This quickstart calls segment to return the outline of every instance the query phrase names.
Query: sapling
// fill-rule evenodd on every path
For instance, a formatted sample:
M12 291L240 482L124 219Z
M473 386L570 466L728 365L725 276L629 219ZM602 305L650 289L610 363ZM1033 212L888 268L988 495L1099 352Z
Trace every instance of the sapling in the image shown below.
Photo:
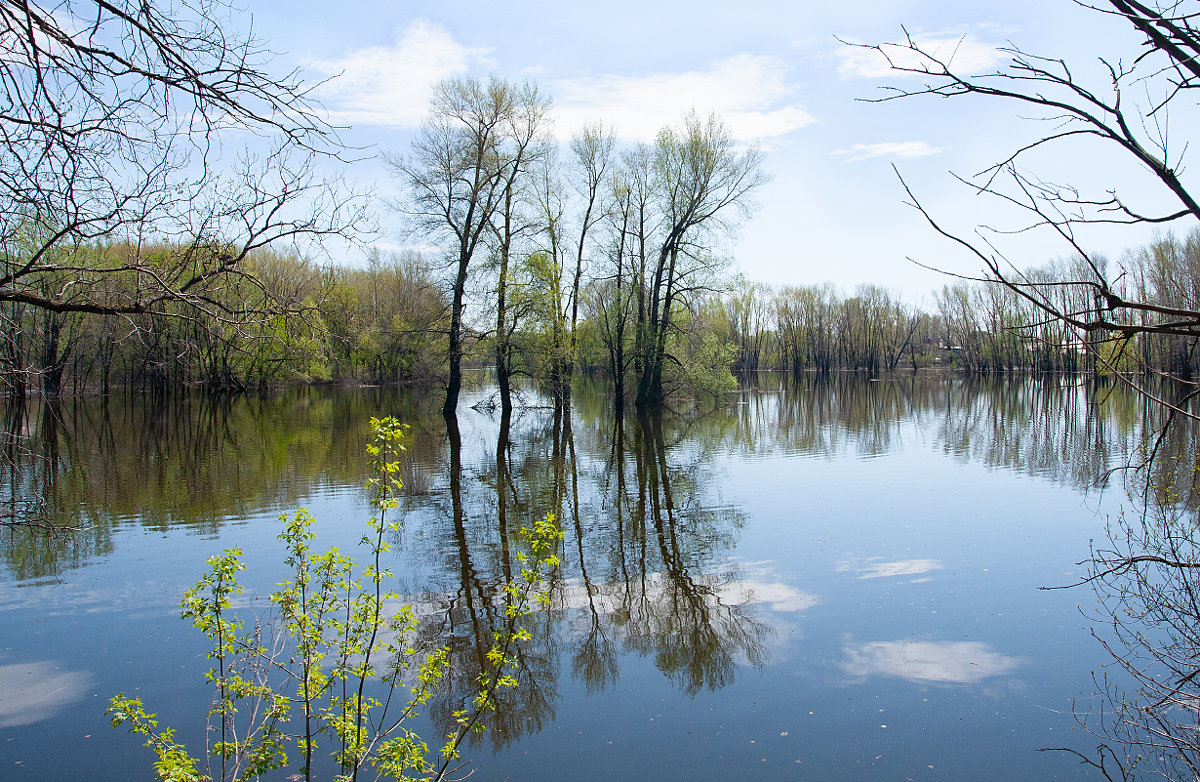
M238 547L208 559L208 573L182 598L182 616L210 639L212 668L204 675L214 689L204 753L196 757L136 699L117 694L106 709L113 726L126 725L155 752L158 779L171 782L239 782L299 763L294 778L312 780L315 753L322 748L338 767L337 780L354 782L364 770L371 776L406 781L443 780L462 768L458 747L469 733L482 729L481 715L496 708L496 696L500 689L517 686L515 646L530 638L521 621L548 600L545 579L558 564L556 553L562 534L551 515L519 531L528 551L520 553L521 574L504 586L508 605L469 706L454 713L455 726L436 753L409 727L430 698L437 693L451 662L447 647L418 655L413 638L419 622L414 610L385 586L393 574L383 564L389 537L401 528L395 513L402 485L399 472L405 426L390 417L371 420L372 439L367 448L372 515L361 544L368 552L364 568L336 549L313 553L313 517L302 509L281 518L289 577L270 595L271 611L248 626L244 611L234 610L232 599L243 592L237 575L246 568Z

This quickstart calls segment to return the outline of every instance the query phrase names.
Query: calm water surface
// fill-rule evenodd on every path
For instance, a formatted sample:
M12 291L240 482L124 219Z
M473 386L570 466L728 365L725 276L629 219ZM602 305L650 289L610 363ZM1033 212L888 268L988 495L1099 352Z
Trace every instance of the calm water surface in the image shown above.
M23 530L2 532L0 551L0 780L128 780L152 778L152 752L105 722L105 702L117 691L138 695L193 748L203 746L205 645L179 617L178 598L204 571L204 558L234 545L246 549L248 591L263 596L282 578L278 515L301 505L318 517L318 546L355 547L366 511L363 449L370 415L395 414L412 423L405 469L405 526L394 552L399 591L421 609L426 639L447 642L464 671L490 637L516 528L551 510L567 531L551 609L532 618L520 684L486 733L463 751L480 779L861 779L1086 779L1088 769L1056 746L1088 751L1098 742L1078 727L1071 711L1095 705L1092 675L1111 661L1089 632L1096 599L1090 590L1038 590L1073 581L1124 492L1095 488L1104 470L1123 464L1143 437L1139 403L1118 390L1033 381L989 382L923 376L891 382L760 379L716 407L654 420L614 419L603 396L583 390L569 419L558 417L531 391L509 423L488 407L491 389L481 385L464 399L455 429L436 413L437 403L382 389L288 391L267 398L80 401L55 411L29 407L6 422L30 449L0 481L7 500L86 527L81 535L50 537ZM465 672L430 709L427 738L444 733L469 684Z

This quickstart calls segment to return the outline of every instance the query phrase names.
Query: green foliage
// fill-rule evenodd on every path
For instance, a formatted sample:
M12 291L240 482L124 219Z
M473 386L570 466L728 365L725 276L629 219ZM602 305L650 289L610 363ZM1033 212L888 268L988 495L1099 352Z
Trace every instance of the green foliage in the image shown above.
M445 647L420 656L414 641L419 622L411 606L399 604L399 595L384 588L392 574L382 562L390 547L386 538L401 529L395 514L402 485L399 473L405 426L390 417L370 420L373 437L366 449L372 475L367 484L373 511L361 544L369 554L364 568L335 549L314 553L313 517L303 510L281 518L289 577L270 597L275 612L249 626L232 600L242 592L237 575L246 568L238 547L208 559L209 572L182 598L182 616L211 641L209 681L215 692L208 714L208 743L202 757L195 756L136 699L120 694L111 699L107 712L113 726L128 725L157 755L156 774L165 782L245 780L298 764L298 778L312 779L314 754L319 748L336 762L339 780L357 780L360 772L397 780L442 780L457 760L461 743L470 732L482 730L481 715L495 709L498 691L516 686L516 645L530 638L521 621L546 602L545 577L559 564L555 551L562 536L551 515L519 531L529 550L518 555L522 573L504 588L510 598L504 625L496 633L470 707L455 713L456 726L436 753L408 726L438 689L451 659Z
M709 306L701 306L697 313L682 312L676 321L677 331L667 341L667 354L670 359L665 368L664 387L694 395L709 394L714 396L737 387L737 383L731 372L738 352L737 347L726 339L723 333L724 314L714 302Z
M679 363L679 375L684 388L694 393L705 393L715 395L737 388L737 382L729 370L737 354L736 348L713 332L705 332L691 339L686 361Z
M1119 336L1102 342L1096 346L1099 355L1098 370L1102 375L1110 375L1137 371L1136 345L1130 340Z

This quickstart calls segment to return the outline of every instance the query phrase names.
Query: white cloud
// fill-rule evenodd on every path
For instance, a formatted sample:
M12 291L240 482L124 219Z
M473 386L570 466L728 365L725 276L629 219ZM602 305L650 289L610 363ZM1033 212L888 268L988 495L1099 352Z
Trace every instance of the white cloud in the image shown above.
M307 68L333 78L318 89L318 96L329 111L331 121L337 124L397 127L416 127L426 117L431 87L440 80L467 72L476 66L490 64L488 49L468 47L456 41L445 28L424 20L418 19L396 30L394 44L356 49L337 59L306 62Z
M993 70L1006 56L997 45L978 40L972 35L951 36L943 35L913 36L913 43L922 51L942 62L956 72L973 75ZM846 45L839 50L839 72L843 78L859 78L874 79L902 75L893 69L893 64L900 68L941 70L926 57L904 45L884 44L882 48L886 54L871 48Z
M931 559L913 559L888 562L876 557L860 561L849 561L841 563L838 568L841 572L859 572L859 579L866 579L916 575L920 575L943 568L940 561Z
M894 676L920 683L949 684L974 684L989 678L1009 673L1021 665L1021 660L992 650L987 644L976 642L940 642L907 640L894 642L875 642L845 647L846 661L842 664L843 670L856 679L874 676Z
M622 139L651 141L662 127L677 125L685 113L694 109L702 116L714 111L723 118L732 136L739 141L753 141L778 138L815 121L813 116L793 100L795 89L786 79L788 65L776 58L743 54L718 62L706 70L636 76L613 75L556 80L548 85L554 98L558 132L571 134L589 121L599 121L612 126Z
M847 149L837 150L832 154L845 157L846 162L855 162L872 158L885 157L900 159L907 159L928 156L940 153L944 149L940 147L934 147L923 141L911 141L907 142L885 142L873 144L856 144Z
M794 100L795 88L786 79L789 66L777 58L744 54L723 60L704 70L634 76L620 75L560 79L544 82L554 99L555 131L567 137L591 120L613 127L622 139L650 141L664 127L677 125L686 112L694 109L703 116L713 111L722 117L734 139L746 142L776 139L815 121L813 116ZM353 50L339 58L306 62L307 69L333 78L317 92L335 124L415 128L426 118L431 87L440 80L491 66L490 50L461 45L445 28L425 20L417 20L396 31L394 44ZM524 73L536 77L542 68L531 68Z
M55 661L0 665L0 692L4 692L4 698L0 702L0 729L33 724L53 717L69 706L83 699L86 692L92 685L92 675L83 671L63 671Z

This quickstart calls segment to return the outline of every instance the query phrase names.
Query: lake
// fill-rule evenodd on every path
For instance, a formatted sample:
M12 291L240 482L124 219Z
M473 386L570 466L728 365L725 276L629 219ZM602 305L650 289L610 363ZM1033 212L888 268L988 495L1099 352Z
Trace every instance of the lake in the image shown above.
M550 608L531 616L519 687L507 698L487 731L463 747L477 779L809 779L982 780L1099 778L1063 747L1090 753L1097 743L1072 714L1099 706L1093 674L1113 671L1112 659L1091 633L1103 611L1092 588L1045 590L1086 576L1090 547L1127 500L1119 478L1102 492L1104 471L1124 465L1148 438L1142 401L1125 391L1061 378L996 381L930 374L884 382L838 377L756 378L720 400L656 419L615 418L603 393L584 386L568 419L528 389L506 428L493 406L494 390L480 377L463 397L455 431L437 412L441 400L388 389L289 389L266 396L87 399L7 411L8 456L0 487L8 503L83 529L74 535L10 528L0 535L0 777L13 780L151 780L153 753L103 715L109 696L138 695L191 748L203 747L205 641L179 617L179 596L203 575L205 558L235 545L245 549L247 596L237 604L251 611L284 575L278 516L304 506L316 516L317 546L354 550L368 514L364 449L370 415L396 415L411 424L404 462L404 526L390 554L396 590L418 608L426 641L450 644L455 663L467 664L490 633L517 526L555 512L565 532ZM430 706L422 734L434 745L468 691L462 675Z

